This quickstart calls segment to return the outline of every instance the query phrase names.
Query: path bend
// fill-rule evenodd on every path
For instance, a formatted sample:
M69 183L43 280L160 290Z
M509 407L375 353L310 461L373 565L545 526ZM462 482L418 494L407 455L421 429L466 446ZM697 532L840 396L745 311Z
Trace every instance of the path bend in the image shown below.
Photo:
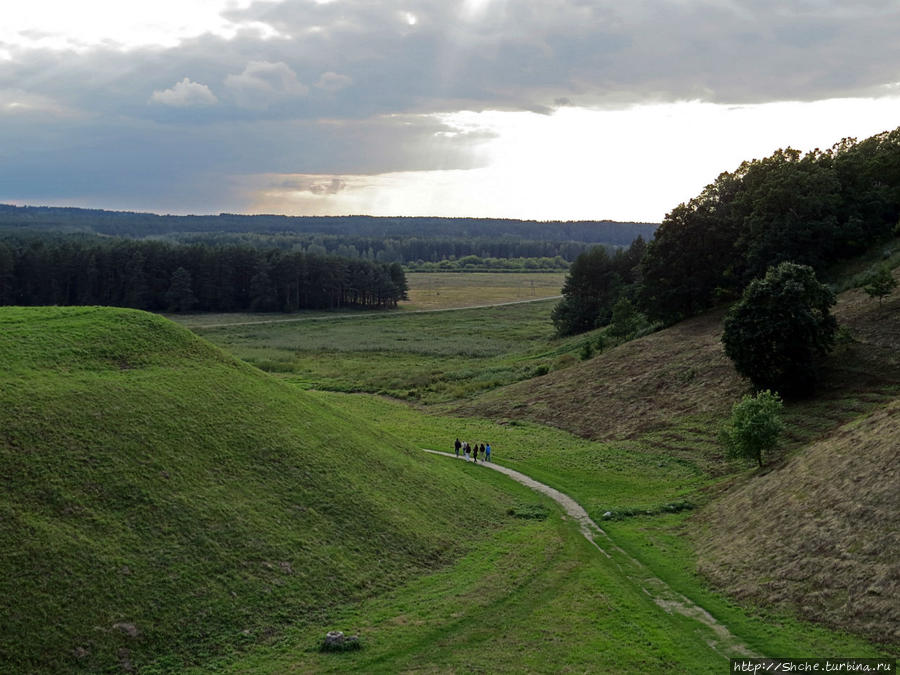
M643 564L614 543L607 533L592 520L584 508L569 496L516 470L490 462L481 462L480 465L500 472L522 484L553 499L577 522L584 537L602 553L616 564L626 577L635 583L660 607L668 613L675 612L694 620L713 631L715 637L707 640L708 646L726 658L744 657L751 658L760 656L745 645L723 624L718 621L707 611L657 577ZM455 454L423 448L426 453L459 459ZM609 551L615 551L617 555L614 559ZM596 540L599 536L603 545Z

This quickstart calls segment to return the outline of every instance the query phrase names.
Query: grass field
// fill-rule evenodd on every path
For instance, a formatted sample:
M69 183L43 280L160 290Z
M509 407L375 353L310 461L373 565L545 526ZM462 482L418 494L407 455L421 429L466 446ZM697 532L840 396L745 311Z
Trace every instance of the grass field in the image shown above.
M0 517L0 672L118 672L132 667L147 672L176 672L277 639L290 626L307 626L325 632L329 613L446 565L498 531L523 525L505 513L517 500L507 491L430 460L404 440L347 417L345 412L250 367L172 323L144 312L98 308L1 308L0 317ZM477 529L455 515L471 509L486 520Z
M745 540L771 520L746 488L757 474L725 461L714 441L715 425L744 387L716 354L715 316L697 319L580 362L577 352L585 337L555 340L548 318L553 300L502 307L416 314L407 312L231 326L193 328L225 351L158 317L124 309L0 309L0 473L6 489L0 496L0 618L0 669L12 672L114 672L133 667L148 673L229 671L234 672L724 672L729 662L709 630L655 603L627 559L637 558L665 583L706 609L753 653L771 656L890 656L896 649L799 620L791 602L755 607L753 594L738 603L706 582L738 552L708 537L710 505L722 504L727 534L750 507L761 511ZM883 436L892 433L900 360L895 326L856 290L842 297L839 319L851 329L819 398L789 407L790 448L818 440L841 456L865 446L867 429L853 421L884 408L872 428ZM420 452L422 446L449 451L455 438L494 445L494 458L576 498L622 550L605 555L590 545L552 502L484 468ZM873 504L846 508L864 516L847 545L867 546L875 515L895 523L889 489ZM316 649L326 629L360 633L363 650L324 655ZM265 374L232 357L230 352L279 376ZM516 518L539 511L545 519ZM347 391L390 393L387 398ZM722 494L741 497L727 505Z
M566 273L555 272L511 273L459 273L437 272L433 273L407 273L409 289L409 300L400 303L399 308L393 312L364 310L322 311L303 311L290 314L278 313L224 313L178 314L166 315L171 319L191 329L228 324L290 323L311 319L332 319L338 316L376 316L407 311L430 311L515 302L531 301L560 296Z
M466 402L473 389L442 389L436 397L434 380L423 381L408 397L455 404L465 416L451 416L454 406L442 405L428 414L400 402L355 395L318 394L350 414L424 447L449 448L453 438L492 442L498 460L573 495L599 522L607 511L627 516L601 522L617 543L676 589L701 604L761 653L801 655L832 654L890 654L890 648L869 646L862 640L795 620L789 603L776 610L741 606L711 588L697 572L698 562L689 534L696 531L694 513L735 481L747 480L743 467L725 462L715 438L716 426L746 389L720 351L717 315L702 317L580 363L575 356L580 340L560 341L538 332L547 318L533 313L541 304L519 307L520 313L485 314L490 329L467 330L482 309L427 316L428 321L396 324L393 331L377 331L370 344L378 349L355 363L341 357L334 368L348 378L345 388L302 380L304 386L351 391L368 391L359 385L373 372L389 372L392 366L405 370L448 351L457 351L455 367L487 374L490 362L506 367L513 361L549 364L551 376L531 379L525 370L514 388L483 387L495 392ZM891 373L896 359L869 302L856 291L842 298L838 317L854 331L855 341L844 344L826 383L824 398L789 408L789 446L796 448L829 433L841 423L885 403L897 394ZM364 328L347 326L334 334L324 330L318 342L324 363L337 354L324 346L347 350ZM410 660L398 652L387 662L398 667L448 668L450 662ZM560 426L608 443L593 442L544 425ZM552 364L582 366L554 374ZM325 667L316 655L302 667ZM520 334L521 343L503 339ZM410 364L397 356L405 351ZM250 339L240 349L250 349Z
M522 304L431 313L393 313L326 320L281 322L208 328L193 327L200 335L250 363L303 387L339 391L362 391L430 403L455 400L533 376L537 372L573 364L580 340L555 340L549 316L555 300Z
M259 650L228 666L235 672L552 672L725 672L728 653L713 648L719 637L679 615L661 610L628 572L628 557L612 549L609 559L589 545L553 503L485 469L451 459L432 459L509 490L524 504L542 503L550 512L546 520L530 522L525 530L498 534L453 566L367 602L334 618L340 629L360 635L366 647L360 652L335 655L316 651L321 636L308 628L291 633L279 644ZM366 395L315 394L357 419L416 444L449 448L454 437L492 441L498 461L570 490L626 551L651 562L655 574L705 607L753 653L805 656L824 654L885 655L884 651L860 639L796 621L786 614L741 607L707 588L694 570L694 555L686 539L675 534L686 514L640 516L621 521L601 521L602 509L612 505L651 507L696 493L703 482L694 467L657 467L666 456L635 456L607 444L580 440L560 431L534 425L503 425L484 420L421 414L402 404ZM484 527L485 517L475 509L456 514L473 528Z
M440 309L465 307L475 305L531 300L560 295L566 273L561 272L507 273L438 273L406 273L409 289L409 301L401 304L404 309Z

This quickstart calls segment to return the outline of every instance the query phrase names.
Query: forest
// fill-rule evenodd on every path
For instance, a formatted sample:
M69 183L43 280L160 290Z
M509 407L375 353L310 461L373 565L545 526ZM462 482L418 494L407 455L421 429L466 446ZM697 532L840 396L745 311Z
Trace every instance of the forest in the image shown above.
M631 303L650 320L668 325L739 297L749 282L765 275L768 268L786 261L809 266L818 274L900 232L900 127L860 141L848 137L825 151L817 149L804 153L794 149L781 149L766 158L745 161L734 171L722 173L696 197L672 209L648 242L636 241L631 249L610 255L601 249L583 253L574 261L563 291L564 297L553 314L558 334L579 333L610 322L617 302Z
M273 249L266 250L243 246L176 245L168 242L69 236L8 235L0 239L0 305L100 305L128 307L153 311L260 311L294 311L300 309L333 309L346 307L379 308L393 307L407 295L405 272L400 265Z
M527 221L508 219L346 216L342 217L297 217L273 215L241 215L181 216L57 207L0 205L0 229L23 229L89 233L136 238L163 238L184 243L237 244L261 248L302 249L311 254L358 258L379 262L423 265L470 256L501 259L526 258L560 258L569 262L591 246L601 244L611 248L629 245L638 236L651 237L656 224L607 221Z

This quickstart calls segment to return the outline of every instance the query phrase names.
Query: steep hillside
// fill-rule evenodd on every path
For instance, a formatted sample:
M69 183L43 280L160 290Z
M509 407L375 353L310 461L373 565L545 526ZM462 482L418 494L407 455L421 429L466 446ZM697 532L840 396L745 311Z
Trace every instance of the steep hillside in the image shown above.
M737 597L795 612L801 617L894 645L900 638L896 598L900 595L900 569L897 564L900 504L896 489L900 456L900 292L896 291L880 304L856 289L841 293L834 311L842 331L814 398L789 402L784 413L788 431L780 451L760 473L725 461L716 439L718 427L747 388L734 372L720 345L721 314L704 315L609 351L583 364L493 392L465 406L461 412L496 419L528 419L562 428L586 437L614 441L616 447L660 451L703 468L708 476L731 474L701 499L710 502L685 527L697 544L699 570L714 584Z
M460 407L457 412L496 419L526 419L561 428L587 438L602 440L638 439L677 452L715 445L718 424L728 415L732 404L748 391L748 384L737 375L720 342L722 310L684 321L667 329L611 349L579 365L496 390ZM879 305L857 289L840 294L834 313L844 331L837 348L827 366L816 398L793 403L787 411L794 427L792 440L803 443L896 396L900 390L900 291ZM900 267L893 273L900 280Z
M227 355L165 319L137 311L96 308L2 308L0 312L0 565L0 672L101 672L150 666L173 671L240 648L273 640L287 624L320 625L324 634L331 608L366 596L447 562L503 522L508 497L426 458L397 438L380 434ZM476 509L489 517L474 532L455 514Z
M900 491L900 398L862 419L844 426L824 440L815 443L773 471L747 481L704 510L695 533L700 571L713 582L738 598L791 609L803 617L888 642L900 643L900 567L896 558L900 545Z

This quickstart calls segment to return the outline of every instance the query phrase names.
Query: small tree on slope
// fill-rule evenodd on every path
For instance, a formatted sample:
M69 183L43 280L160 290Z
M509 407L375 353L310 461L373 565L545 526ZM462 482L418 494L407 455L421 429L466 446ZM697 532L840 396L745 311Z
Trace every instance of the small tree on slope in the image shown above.
M818 364L833 347L837 324L829 309L835 304L835 296L829 288L818 281L811 267L785 262L768 269L764 278L752 281L745 289L741 300L732 307L725 319L722 340L727 355L732 359L738 372L751 380L757 389L771 389L787 396L811 393L817 379Z
M753 396L748 395L733 406L731 418L722 428L720 438L724 445L729 456L755 460L761 468L763 453L771 451L776 445L780 434L784 428L780 415L783 405L779 396L768 390L764 390Z
M890 294L898 284L887 265L882 265L869 272L864 280L863 290L872 298L878 297L880 307L884 297Z

